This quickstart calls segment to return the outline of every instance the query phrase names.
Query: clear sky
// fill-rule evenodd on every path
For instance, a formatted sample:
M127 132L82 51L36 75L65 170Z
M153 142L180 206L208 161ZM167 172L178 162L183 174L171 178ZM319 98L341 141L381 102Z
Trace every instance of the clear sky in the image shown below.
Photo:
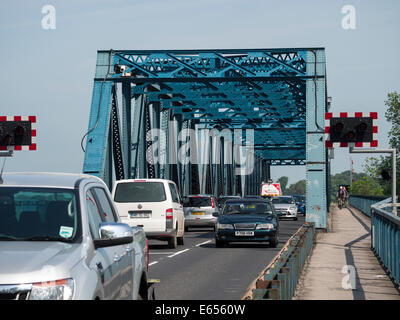
M282 0L278 1L234 0L101 0L69 1L1 0L0 5L0 66L2 74L0 78L0 115L38 115L38 151L16 152L12 159L7 160L5 171L50 171L81 172L84 155L80 147L80 139L87 130L97 49L197 49L307 47L326 47L328 95L333 97L332 112L349 111L379 111L379 147L388 147L387 133L390 127L384 120L384 102L388 92L400 89L400 1L396 0ZM274 167L272 173L275 179L283 175L289 176L289 184L305 178L305 167ZM349 169L348 148L336 149L331 172L336 173ZM53 5L56 10L56 28L52 30L42 29L43 5ZM353 5L356 14L355 29L343 29L342 24L343 15L342 8L346 5ZM356 171L362 171L363 155L353 155Z

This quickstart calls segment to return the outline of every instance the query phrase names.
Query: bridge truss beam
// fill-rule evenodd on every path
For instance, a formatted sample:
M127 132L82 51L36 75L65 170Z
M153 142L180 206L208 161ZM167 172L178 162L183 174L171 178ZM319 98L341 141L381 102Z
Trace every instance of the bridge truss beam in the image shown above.
M261 182L270 178L270 165L306 165L307 175L307 221L315 222L317 227L326 228L326 174L327 162L324 145L324 115L326 108L325 52L323 48L289 48L285 49L215 50L114 50L98 52L83 172L101 177L110 187L115 179L132 178L165 178L174 180L184 195L196 193L229 194L258 194ZM229 137L222 133L230 132Z

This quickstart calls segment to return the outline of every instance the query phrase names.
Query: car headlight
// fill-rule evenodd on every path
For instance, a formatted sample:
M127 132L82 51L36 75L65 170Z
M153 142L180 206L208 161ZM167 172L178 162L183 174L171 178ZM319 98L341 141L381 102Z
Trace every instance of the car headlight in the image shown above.
M233 225L231 224L222 224L218 223L217 226L218 229L234 229Z
M297 211L297 207L295 206L291 206L289 209L289 211L293 211L291 212Z
M33 283L31 292L29 296L29 300L71 300L73 296L74 290L74 283L73 279L69 278L70 279L65 279L53 281L45 282Z
M261 230L259 229L271 230L269 229L274 229L274 225L271 223L267 223L265 224L258 224L256 228L256 229Z

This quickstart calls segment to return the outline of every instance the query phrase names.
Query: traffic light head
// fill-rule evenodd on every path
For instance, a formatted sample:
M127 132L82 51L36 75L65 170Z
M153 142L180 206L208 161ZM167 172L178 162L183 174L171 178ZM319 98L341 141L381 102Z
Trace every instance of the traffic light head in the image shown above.
M36 132L35 127L36 117L22 117L20 116L10 117L0 116L0 150L6 150L9 148L13 148L13 150L36 150Z
M390 170L386 169L382 169L380 173L381 176L384 181L392 180L391 179L392 175Z
M377 147L377 134L378 130L377 123L377 113L375 112L366 113L358 112L354 113L354 116L349 116L350 114L344 112L335 116L331 113L325 113L325 134L326 146L331 148L336 146L345 147Z
M351 118L330 118L330 142L369 142L373 141L373 127L372 118L366 117L355 117Z

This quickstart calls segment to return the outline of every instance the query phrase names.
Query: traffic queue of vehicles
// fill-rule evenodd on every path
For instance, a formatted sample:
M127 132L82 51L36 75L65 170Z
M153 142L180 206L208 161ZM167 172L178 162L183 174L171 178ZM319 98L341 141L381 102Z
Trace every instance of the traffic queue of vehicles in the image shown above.
M2 260L0 267L0 299L29 300L53 299L57 300L82 299L148 299L151 293L148 277L149 254L148 249L148 239L166 240L170 249L184 244L184 232L195 227L209 227L215 230L215 247L222 247L230 242L245 241L268 242L271 247L276 247L279 241L279 217L297 218L297 208L293 197L277 197L269 200L259 197L222 196L218 199L211 194L190 195L182 199L174 182L162 179L137 179L116 181L111 194L103 181L95 176L80 174L41 173L3 174L0 186L0 253Z

